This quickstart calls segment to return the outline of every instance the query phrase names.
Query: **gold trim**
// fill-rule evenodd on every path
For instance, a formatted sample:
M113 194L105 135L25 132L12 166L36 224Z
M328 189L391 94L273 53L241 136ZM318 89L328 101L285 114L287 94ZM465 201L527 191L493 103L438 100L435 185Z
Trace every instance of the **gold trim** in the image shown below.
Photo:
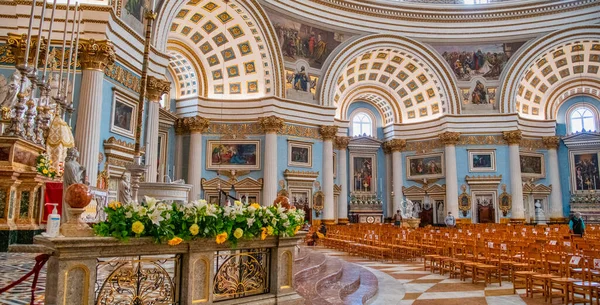
M69 274L73 269L80 268L84 271L85 275L84 284L83 290L84 290L82 294L83 300L82 304L87 304L89 303L88 299L89 293L90 273L89 269L86 265L80 264L75 264L65 271L64 275L63 298L63 304L69 304L69 302L67 302L67 295L68 287L67 283Z

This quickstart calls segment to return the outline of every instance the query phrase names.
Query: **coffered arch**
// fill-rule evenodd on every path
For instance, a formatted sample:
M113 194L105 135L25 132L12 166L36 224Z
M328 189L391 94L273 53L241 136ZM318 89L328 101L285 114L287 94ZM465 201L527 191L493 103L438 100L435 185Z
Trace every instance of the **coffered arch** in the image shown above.
M524 117L541 120L554 119L562 95L576 89L577 86L584 87L592 83L597 83L600 79L599 69L600 65L600 26L581 26L555 32L530 43L520 49L507 65L511 68L504 70L501 76L502 89L499 100L501 113L518 113ZM592 92L591 88L587 91Z
M174 40L181 42L194 52L199 64L206 72L207 83L204 97L215 99L230 99L259 98L273 95L283 97L283 62L279 48L275 41L273 28L257 1L225 0L191 0L186 2L168 1L160 8L157 23L155 41L157 48L163 49Z
M382 85L377 84L373 85L366 85L355 87L345 95L343 100L340 101L336 110L336 118L343 120L349 120L349 108L352 103L360 101L366 102L372 105L380 112L382 119L382 125L386 126L390 124L401 123L402 119L401 111L397 103L394 102L394 96Z
M460 109L458 102L458 89L453 75L446 62L436 53L423 44L403 37L392 35L370 35L351 40L338 48L336 55L329 58L325 65L329 67L325 72L319 86L319 96L321 105L340 107L353 100L350 97L368 93L373 88L379 88L379 93L384 92L386 97L393 106L395 116L394 123L407 122L416 122L434 119L441 116L445 113L458 113Z

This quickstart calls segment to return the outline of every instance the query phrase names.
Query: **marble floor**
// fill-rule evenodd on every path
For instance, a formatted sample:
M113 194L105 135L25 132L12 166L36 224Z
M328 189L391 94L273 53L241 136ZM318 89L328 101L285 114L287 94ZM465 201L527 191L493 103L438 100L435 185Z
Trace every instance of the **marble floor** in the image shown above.
M366 267L377 276L379 283L379 294L368 304L375 305L510 305L539 305L546 304L542 297L538 296L534 298L526 297L524 290L517 290L517 294L513 294L512 283L503 281L501 286L496 283L486 287L482 284L473 284L469 281L465 282L423 270L423 262L378 262L354 256L350 256L345 253L321 247L315 247L314 250ZM554 304L560 304L560 299L555 299Z
M14 253L0 253L0 288L4 288L30 271L31 271L35 263L36 254ZM10 290L0 295L0 305L26 305L30 304L31 296L31 287L33 275L28 280L16 286ZM36 290L34 304L39 305L44 304L44 296L46 276L46 266L41 270Z

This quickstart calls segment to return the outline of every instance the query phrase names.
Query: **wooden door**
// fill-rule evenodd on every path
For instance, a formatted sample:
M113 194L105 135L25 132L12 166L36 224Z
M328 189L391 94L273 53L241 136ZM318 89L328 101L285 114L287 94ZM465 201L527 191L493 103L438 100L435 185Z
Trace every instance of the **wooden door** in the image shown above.
M485 206L479 205L478 206L478 217L479 223L495 223L495 216L493 207L490 205Z
M421 220L421 226L433 225L433 207L430 205L423 205L424 207L420 213L419 215ZM430 209L425 209L428 207Z

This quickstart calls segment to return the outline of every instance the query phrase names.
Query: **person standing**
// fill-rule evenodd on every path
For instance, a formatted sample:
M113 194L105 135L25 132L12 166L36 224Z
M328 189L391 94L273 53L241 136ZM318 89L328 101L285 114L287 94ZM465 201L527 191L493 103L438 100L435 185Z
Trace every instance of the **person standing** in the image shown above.
M448 212L448 216L445 219L445 223L448 228L454 228L456 224L456 222L455 217L450 213L452 212Z
M585 229L585 225L580 212L576 212L572 218L571 219L569 223L570 232L575 235L582 236L583 236Z
M394 224L397 226L401 226L402 220L402 216L400 210L397 210L393 217L394 219Z

